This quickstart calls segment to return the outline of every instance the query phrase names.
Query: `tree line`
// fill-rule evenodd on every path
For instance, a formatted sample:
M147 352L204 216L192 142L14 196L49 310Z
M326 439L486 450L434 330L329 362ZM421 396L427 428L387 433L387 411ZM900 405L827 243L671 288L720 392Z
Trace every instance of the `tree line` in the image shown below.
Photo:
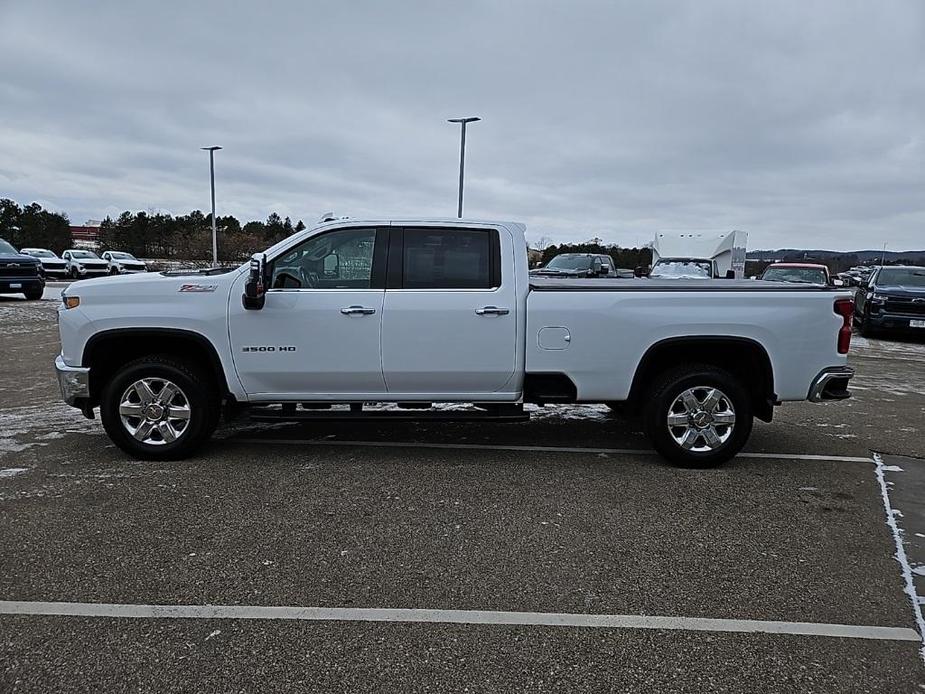
M47 248L59 254L72 245L70 222L65 214L50 212L37 203L21 206L11 199L3 198L0 201L0 237L16 248L31 247Z
M211 215L195 209L190 214L175 216L169 214L125 211L114 219L108 216L100 225L98 251L115 250L126 251L138 257L194 261L204 261L211 258ZM36 202L22 206L10 199L2 198L0 202L0 237L18 249L31 247L46 248L58 254L74 245L68 215L48 211ZM239 261L307 227L300 219L294 224L290 218L271 213L265 221L249 221L243 224L232 215L216 217L219 259L223 261Z
M138 257L183 260L203 260L211 258L211 215L195 210L188 214L176 216L162 213L124 212L115 219L108 217L101 223L99 241L100 251L112 249L129 252ZM283 218L272 212L265 221L250 221L243 224L233 216L216 216L219 261L239 261L305 228L305 224L300 220L294 224L289 217Z

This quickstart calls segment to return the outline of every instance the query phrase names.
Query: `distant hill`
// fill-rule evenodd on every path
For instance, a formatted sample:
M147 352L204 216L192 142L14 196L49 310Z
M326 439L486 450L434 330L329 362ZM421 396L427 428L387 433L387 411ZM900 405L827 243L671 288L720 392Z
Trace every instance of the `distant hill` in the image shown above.
M907 263L912 264L925 264L925 250L901 251L864 250L850 251L836 251L815 249L811 250L797 249L779 249L775 250L756 250L747 252L747 259L752 260L777 261L787 260L791 261L802 260L844 261L850 259L852 263L857 264L878 263L883 256L884 262L891 264Z

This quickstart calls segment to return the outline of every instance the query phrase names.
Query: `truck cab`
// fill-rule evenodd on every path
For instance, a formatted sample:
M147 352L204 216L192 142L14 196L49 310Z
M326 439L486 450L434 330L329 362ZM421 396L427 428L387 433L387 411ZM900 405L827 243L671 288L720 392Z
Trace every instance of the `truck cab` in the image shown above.
M660 232L656 234L652 247L652 265L649 276L664 279L744 279L747 233L742 231L730 232Z

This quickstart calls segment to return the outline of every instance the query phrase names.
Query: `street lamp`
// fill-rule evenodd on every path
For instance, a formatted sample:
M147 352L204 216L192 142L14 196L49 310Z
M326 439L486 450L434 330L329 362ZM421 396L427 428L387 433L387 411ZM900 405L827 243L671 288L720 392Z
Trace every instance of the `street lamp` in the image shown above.
M448 119L448 122L461 124L461 135L460 154L459 177L458 202L458 208L457 217L462 218L463 200L464 170L465 153L466 131L467 123L482 120L478 117L465 117L461 118Z
M209 151L210 163L211 202L212 210L212 267L218 267L217 244L217 233L215 207L215 191L214 168L214 152L223 148L219 146L201 147L202 150Z

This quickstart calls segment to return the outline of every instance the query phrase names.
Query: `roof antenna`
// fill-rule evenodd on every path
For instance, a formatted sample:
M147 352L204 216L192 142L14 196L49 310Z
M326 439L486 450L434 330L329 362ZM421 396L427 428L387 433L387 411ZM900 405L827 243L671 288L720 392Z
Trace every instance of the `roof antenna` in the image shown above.
M328 222L335 221L336 219L333 210L322 214L320 218L318 223L321 224Z

